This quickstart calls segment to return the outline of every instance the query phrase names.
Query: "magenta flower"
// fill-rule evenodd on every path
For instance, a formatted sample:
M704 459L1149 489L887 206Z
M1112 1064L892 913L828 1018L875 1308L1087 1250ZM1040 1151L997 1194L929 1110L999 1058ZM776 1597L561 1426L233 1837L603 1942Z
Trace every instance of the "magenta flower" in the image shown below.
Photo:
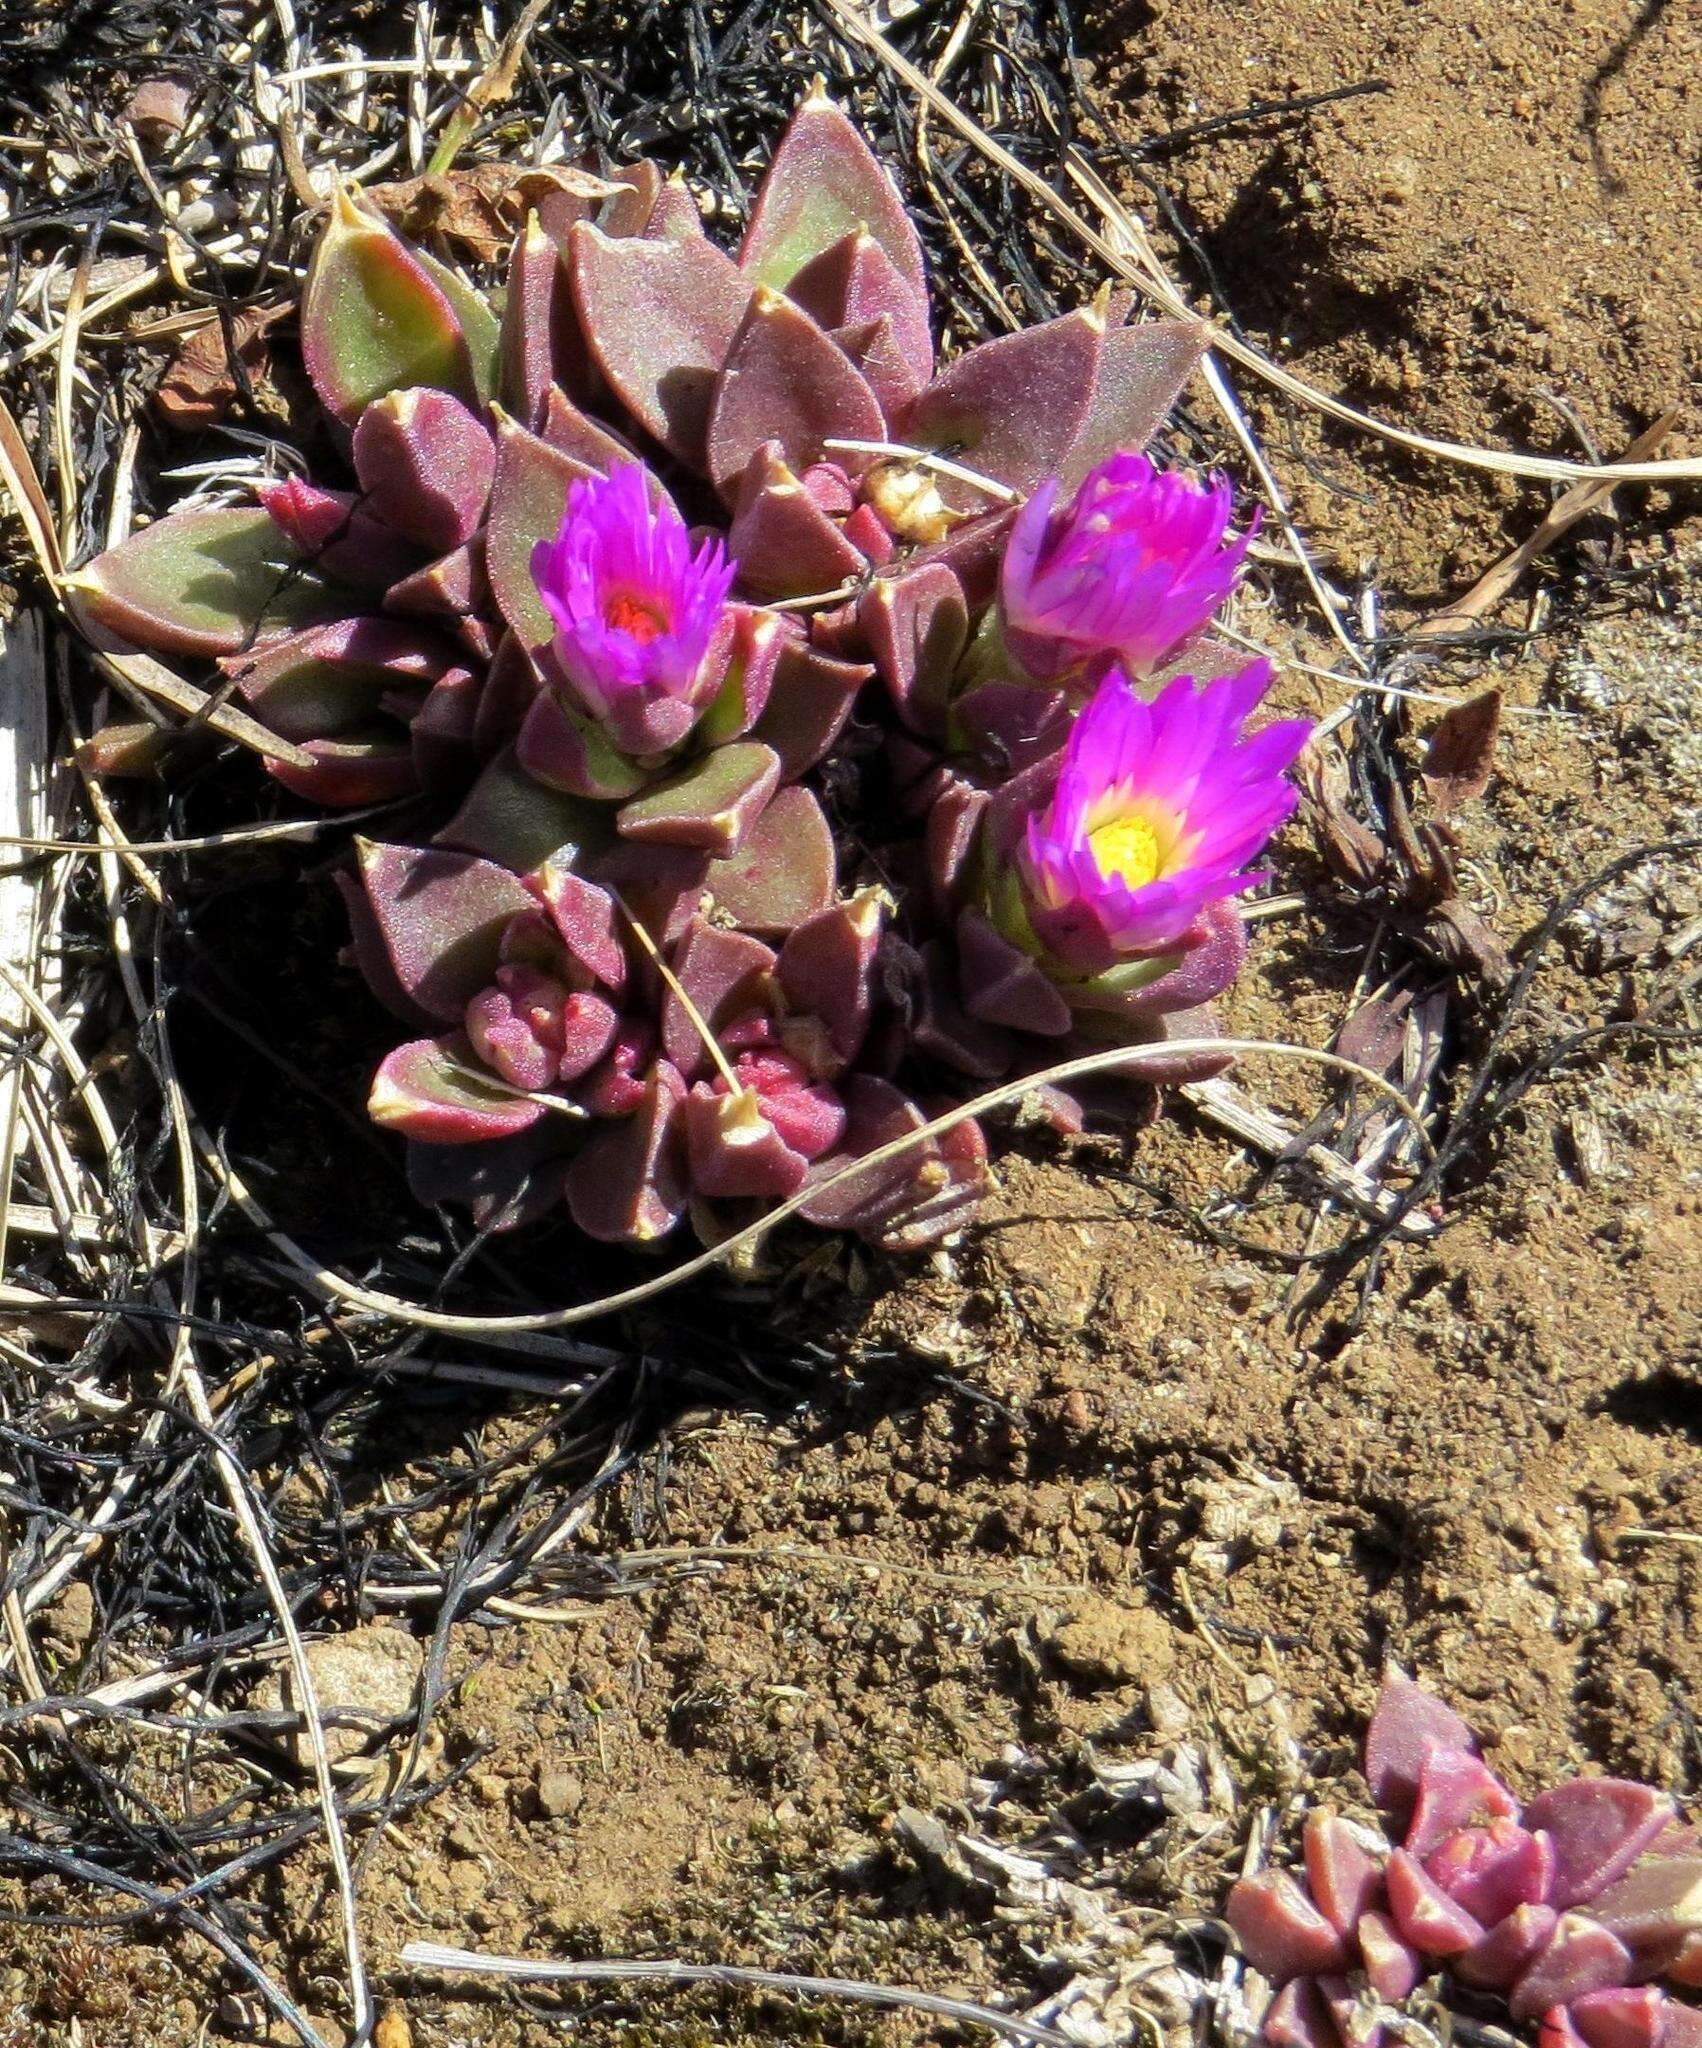
M1262 661L1204 684L1178 676L1148 705L1126 674L1114 668L1106 675L1073 726L1049 804L1030 816L1017 859L1029 920L1046 950L1071 970L1092 975L1124 960L1184 952L1207 906L1250 889L1261 875L1247 866L1298 801L1284 774L1311 736L1306 720L1280 721L1247 737L1243 725L1270 685L1271 665Z
M1089 688L1112 660L1134 676L1149 673L1208 621L1228 596L1254 531L1230 537L1231 488L1221 477L1202 487L1175 473L1160 473L1141 455L1122 452L1089 473L1066 508L1055 511L1059 483L1053 478L1036 490L1013 523L1000 572L999 607L1006 650L1035 681L1054 683L1068 679Z
M645 472L637 464L625 464L605 477L574 481L558 535L534 546L531 572L555 625L554 653L578 705L604 726L617 747L641 754L659 753L684 738L704 708L714 683L705 662L736 572L722 541L708 538L694 556L686 523L666 496L653 504Z

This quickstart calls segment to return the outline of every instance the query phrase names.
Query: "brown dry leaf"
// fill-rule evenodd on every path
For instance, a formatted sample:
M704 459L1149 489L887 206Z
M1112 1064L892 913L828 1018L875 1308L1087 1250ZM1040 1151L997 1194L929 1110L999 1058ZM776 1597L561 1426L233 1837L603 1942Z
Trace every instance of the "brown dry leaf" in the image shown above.
M1425 937L1446 963L1457 970L1474 974L1495 988L1505 985L1511 975L1511 962L1503 944L1482 916L1462 898L1454 895L1432 909L1424 928Z
M1322 853L1336 873L1355 887L1369 887L1379 879L1387 866L1388 852L1379 836L1350 813L1346 807L1347 777L1345 765L1339 753L1322 754L1311 747L1301 756L1294 775L1311 812Z
M232 371L223 324L216 319L196 331L181 345L155 393L155 409L167 424L185 432L202 430L225 418L238 398L240 388ZM271 330L295 309L289 304L250 308L231 316L231 341L251 383L263 380L271 361Z
M158 77L145 80L135 87L119 118L132 125L144 146L161 149L186 125L190 104L190 90L182 79Z
M598 201L625 188L588 172L564 166L534 167L488 163L370 187L361 195L399 231L417 240L435 234L457 245L478 261L494 261L503 255L524 224L528 213L552 192Z
M1503 691L1497 686L1447 711L1431 731L1423 771L1424 782L1437 816L1447 818L1467 802L1483 795L1491 778L1502 717Z

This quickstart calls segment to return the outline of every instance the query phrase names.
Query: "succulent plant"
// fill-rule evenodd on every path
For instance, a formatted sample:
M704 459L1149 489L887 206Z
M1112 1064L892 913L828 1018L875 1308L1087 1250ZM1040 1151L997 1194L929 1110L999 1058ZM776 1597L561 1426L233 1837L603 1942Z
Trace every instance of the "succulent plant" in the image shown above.
M687 1214L711 1238L752 1205L790 1197L808 1218L906 1246L955 1229L987 1185L985 1140L969 1121L850 1175L984 1080L1037 1072L1070 1052L1198 1037L1246 951L1235 899L1257 877L1246 865L1293 802L1281 778L1305 728L1241 729L1269 680L1204 635L1243 562L1227 485L1158 473L1140 452L1196 363L1205 335L1190 321L1132 325L1111 299L937 363L921 244L893 183L846 117L816 90L800 106L761 185L736 256L710 241L684 184L650 166L528 173L534 209L491 296L339 190L313 253L301 307L302 350L341 478L266 481L255 504L176 510L78 572L70 599L89 630L214 665L250 715L293 749L270 768L297 796L331 806L398 803L397 843L365 846L347 889L358 960L374 990L420 1033L382 1063L371 1114L407 1136L421 1195L467 1201L485 1223L513 1223L562 1201L592 1237L649 1243ZM1183 1056L1143 1079L1186 1078L1208 1063ZM1051 1093L1054 1118L1078 1125L1083 1100Z
M1513 2020L1539 2023L1541 2048L1691 2048L1702 2042L1702 2012L1673 1996L1670 1987L1702 1988L1702 1837L1678 1824L1672 1801L1648 1786L1601 1776L1568 1779L1523 1805L1483 1761L1466 1723L1403 1673L1389 1676L1366 1740L1365 1769L1372 1793L1400 1840L1397 1847L1333 1814L1317 1811L1304 1826L1304 1876L1276 1870L1237 1883L1227 1913L1249 1963L1276 1987L1261 2032L1277 2048L1375 2048L1387 2031L1376 2017L1378 2005L1400 2005L1427 1975L1440 1971L1471 1990L1500 1996Z

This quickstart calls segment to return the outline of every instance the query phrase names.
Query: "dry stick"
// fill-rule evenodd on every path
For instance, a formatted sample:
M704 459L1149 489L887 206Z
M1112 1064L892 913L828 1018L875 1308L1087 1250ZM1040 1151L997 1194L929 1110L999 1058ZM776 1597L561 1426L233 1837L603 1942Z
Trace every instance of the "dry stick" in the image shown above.
M9 742L0 761L0 822L25 832L37 823L48 747L44 652L41 622L34 613L19 613L8 625L0 624L0 727ZM36 950L40 900L37 878L26 874L0 877L0 944L11 962L22 969ZM0 1277L5 1272L7 1238L23 1108L24 1064L21 1046L0 1088ZM0 1018L15 1030L23 1025L22 1007L0 1004Z
M157 1035L160 1073L165 1086L178 1161L183 1228L187 1240L179 1293L180 1322L173 1357L192 1414L211 1445L221 1484L258 1569L287 1648L298 1711L310 1747L316 1789L340 1908L340 1927L356 2039L365 2039L374 2016L362 1947L352 1867L314 1680L290 1602L266 1538L246 1475L219 1429L192 1348L190 1328L198 1277L199 1200L194 1147L188 1131L186 1109L162 1019Z
M1611 498L1615 485L1610 481L1579 483L1563 494L1528 538L1482 576L1466 593L1416 623L1408 637L1414 641L1443 636L1474 621L1495 606L1513 587L1525 569L1577 523ZM1636 462L1651 454L1667 440L1680 415L1676 408L1665 412L1627 447L1625 461Z
M591 1302L515 1316L483 1317L428 1309L401 1297L365 1289L309 1259L298 1246L274 1228L267 1233L316 1289L325 1288L351 1304L420 1328L494 1341L518 1334L559 1330L638 1306L736 1256L810 1201L896 1159L984 1113L1017 1101L1041 1088L1112 1071L1138 1074L1145 1061L1171 1062L1180 1057L1263 1054L1309 1062L1355 1077L1382 1095L1414 1127L1432 1164L1437 1155L1410 1102L1386 1079L1352 1060L1315 1048L1251 1039L1201 1038L1110 1049L1081 1056L1005 1084L940 1115L863 1156L827 1178L802 1189L736 1233L660 1275ZM203 1154L238 1205L263 1215L235 1169L198 1133ZM1236 1134L1256 1144L1250 1119ZM1281 1151L1286 1152L1291 1135L1284 1131Z
M908 1987L894 1987L837 1978L805 1976L723 1964L696 1965L670 1960L547 1962L487 1955L427 1942L413 1942L404 1947L399 1963L408 1968L545 1983L592 1982L665 1982L780 1991L799 1997L835 1998L892 2009L920 2011L952 2022L982 2025L1010 2039L1040 2048L1070 2048L1069 2038L1051 2028L980 2005Z
M1133 215L1116 200L1092 166L1072 148L1065 154L1070 175L1107 220L1116 220L1128 239L1146 253L1138 263L1123 254L1049 183L1007 150L898 51L855 0L824 0L846 29L937 110L968 142L1071 230L1102 261L1171 316L1194 319L1199 317L1163 270ZM1551 481L1670 482L1702 480L1702 457L1596 465L1559 458L1515 454L1432 438L1363 412L1305 382L1232 333L1214 327L1213 346L1295 400L1355 428L1422 455L1506 475Z

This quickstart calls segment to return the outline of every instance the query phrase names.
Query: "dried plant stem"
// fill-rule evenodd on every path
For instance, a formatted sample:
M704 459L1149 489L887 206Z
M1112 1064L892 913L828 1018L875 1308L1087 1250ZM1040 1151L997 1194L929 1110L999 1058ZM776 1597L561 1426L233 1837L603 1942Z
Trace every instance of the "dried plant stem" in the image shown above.
M1381 1095L1414 1129L1429 1159L1435 1152L1409 1101L1383 1077L1353 1061L1319 1049L1268 1041L1225 1038L1199 1038L1088 1053L1000 1086L921 1125L783 1201L753 1223L662 1274L591 1302L515 1316L483 1317L429 1309L401 1297L363 1288L311 1260L289 1239L273 1229L270 1237L311 1280L311 1284L354 1306L425 1329L495 1341L519 1334L557 1331L637 1306L737 1256L808 1202L902 1156L984 1113L1016 1103L1041 1088L1112 1071L1138 1076L1143 1064L1189 1057L1262 1056L1292 1059L1352 1076ZM248 1212L264 1214L233 1166L202 1138L203 1155L236 1202ZM1253 1143L1253 1120L1244 1117L1236 1135Z
M1041 2048L1070 2048L1069 2038L1048 2027L974 2003L916 1989L718 1964L692 1964L663 1959L623 1961L545 1962L480 1954L426 1942L408 1943L400 1958L403 1967L539 1983L600 1982L661 1982L677 1984L706 1984L783 1992L797 1997L832 1998L886 2008L920 2011L953 2023L983 2025L1008 2039Z

